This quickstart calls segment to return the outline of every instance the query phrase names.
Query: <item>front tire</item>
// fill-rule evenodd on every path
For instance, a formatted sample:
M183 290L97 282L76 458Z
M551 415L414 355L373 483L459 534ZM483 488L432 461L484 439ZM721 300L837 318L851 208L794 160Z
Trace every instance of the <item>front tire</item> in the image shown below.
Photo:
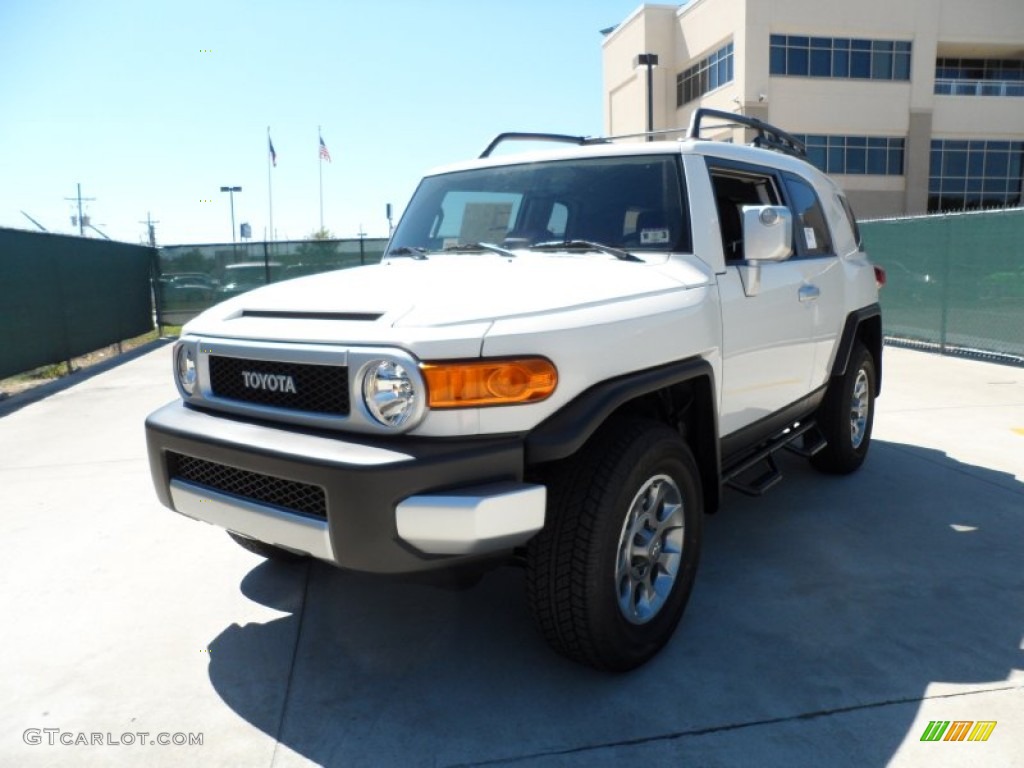
M549 513L547 526L531 541L527 553L527 585L530 607L541 634L556 651L576 661L607 671L628 671L646 662L666 644L679 622L693 586L699 555L703 516L703 502L697 467L689 448L676 432L653 420L618 421L603 428L577 456L558 466L549 484Z
M864 345L858 342L854 345L844 376L832 381L818 414L818 426L827 443L826 447L811 457L811 464L821 471L833 474L848 474L859 468L866 457L869 448L873 423L876 385L876 369L873 357Z

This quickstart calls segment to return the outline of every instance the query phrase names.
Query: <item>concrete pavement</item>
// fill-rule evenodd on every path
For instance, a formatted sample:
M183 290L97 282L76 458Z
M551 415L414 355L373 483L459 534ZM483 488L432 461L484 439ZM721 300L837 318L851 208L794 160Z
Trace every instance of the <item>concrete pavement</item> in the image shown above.
M148 412L175 396L166 346L17 410L0 403L0 575L0 765L429 766L482 765L920 766L1024 764L1024 601L1024 370L888 347L872 452L859 474L839 479L819 476L795 455L782 457L786 480L762 500L727 492L722 512L708 519L698 584L676 637L655 661L628 676L610 677L566 662L549 652L530 626L519 571L496 571L470 592L453 592L348 574L318 563L285 566L263 563L216 530L159 507L150 485L141 423ZM997 721L988 742L920 742L931 720Z

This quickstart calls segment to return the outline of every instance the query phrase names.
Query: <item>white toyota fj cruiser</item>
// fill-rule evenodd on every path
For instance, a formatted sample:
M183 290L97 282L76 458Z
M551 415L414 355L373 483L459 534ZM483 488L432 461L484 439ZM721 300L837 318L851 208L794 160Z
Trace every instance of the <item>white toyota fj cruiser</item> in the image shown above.
M682 614L697 571L703 515L717 510L723 483L757 495L781 478L772 454L783 447L798 451L824 472L849 473L865 460L881 376L882 331L877 289L885 277L863 253L855 220L840 188L801 158L801 143L772 125L731 113L697 110L685 140L638 143L536 134L503 134L477 160L428 174L410 202L380 264L272 284L223 302L186 325L172 355L180 399L148 416L146 428L153 479L163 505L225 529L244 547L267 557L310 555L349 570L407 574L444 570L469 576L505 562L525 565L528 600L542 634L556 650L578 661L614 671L643 664L668 641ZM756 135L753 147L700 139L703 120L741 123ZM491 157L497 142L525 137L576 144L550 151Z

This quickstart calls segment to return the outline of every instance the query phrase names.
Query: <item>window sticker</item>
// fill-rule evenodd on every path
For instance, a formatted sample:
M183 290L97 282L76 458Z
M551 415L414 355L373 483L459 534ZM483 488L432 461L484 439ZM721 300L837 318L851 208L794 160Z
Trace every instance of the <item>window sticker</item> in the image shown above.
M657 244L666 244L670 242L670 234L668 228L654 228L650 229L642 229L640 235L640 242L642 245Z
M505 236L508 230L513 203L507 202L484 203L468 202L464 209L459 239L463 243L492 242L500 242Z
M818 247L815 232L812 227L804 227L804 234L807 247L810 250L816 250Z

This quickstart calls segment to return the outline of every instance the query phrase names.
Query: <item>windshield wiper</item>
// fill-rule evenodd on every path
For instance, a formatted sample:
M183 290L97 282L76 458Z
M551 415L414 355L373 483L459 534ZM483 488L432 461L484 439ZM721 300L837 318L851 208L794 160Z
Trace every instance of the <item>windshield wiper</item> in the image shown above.
M530 250L589 250L596 251L610 255L624 261L643 262L643 260L624 250L592 241L578 240L554 241L548 241L535 244L530 246Z
M491 243L476 242L449 246L444 248L444 252L460 252L487 251L511 258L517 257L513 251Z
M425 260L428 258L426 249L417 247L403 246L390 250L387 255L390 257L393 256L406 256L418 260Z

